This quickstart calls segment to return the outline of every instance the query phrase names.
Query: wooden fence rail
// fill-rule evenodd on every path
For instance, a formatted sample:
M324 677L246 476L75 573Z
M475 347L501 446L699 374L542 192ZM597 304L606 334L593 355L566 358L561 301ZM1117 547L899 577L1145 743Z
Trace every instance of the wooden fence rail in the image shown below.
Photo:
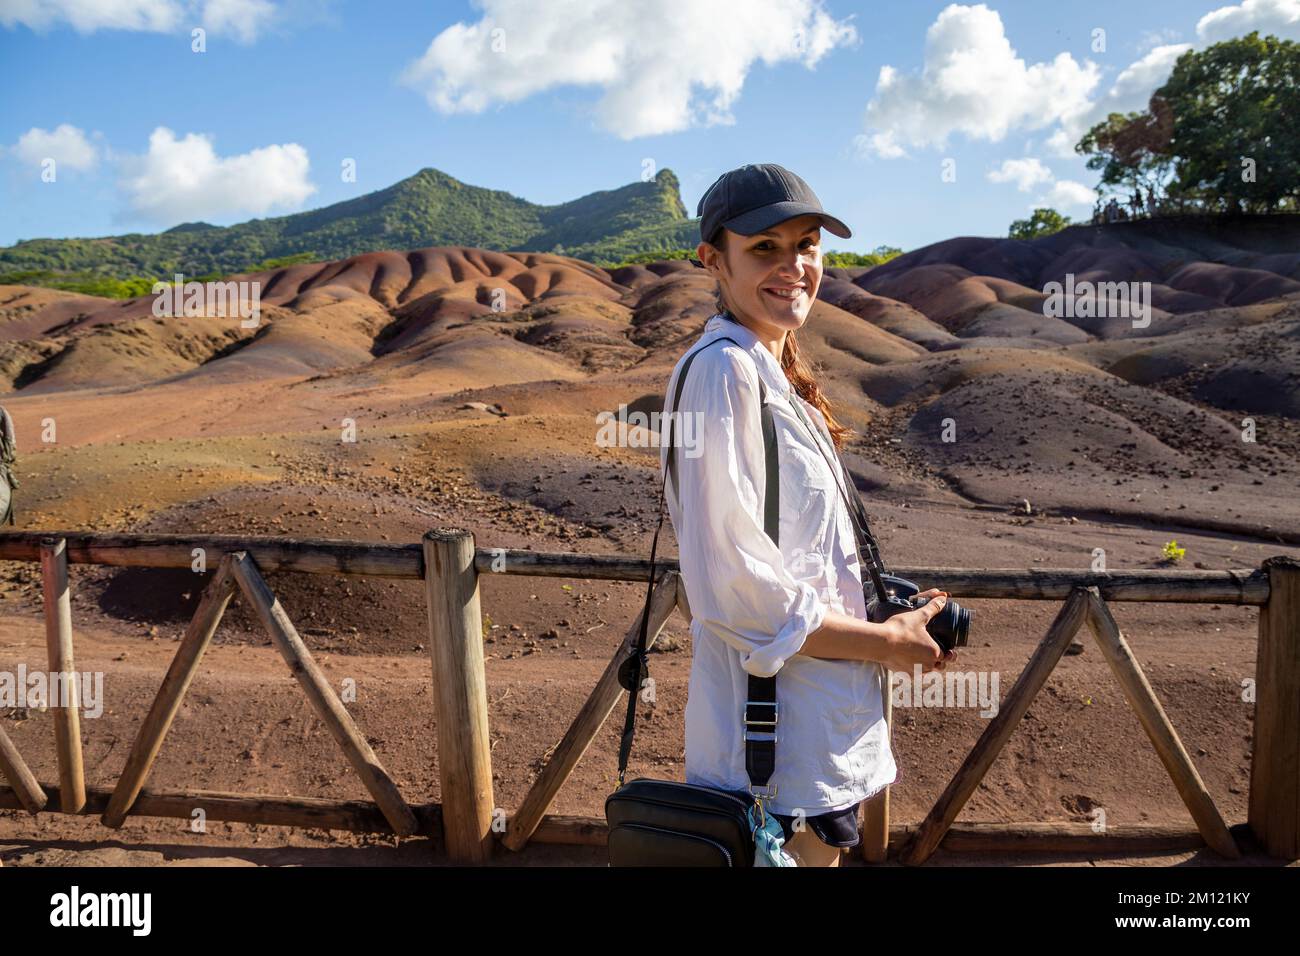
M225 535L115 534L89 532L0 532L0 560L39 560L40 539L53 534L66 540L68 562L132 567L191 568L198 553L214 556L235 551L247 551L264 574L284 571L425 580L423 544L391 545L339 540ZM1223 570L1128 570L1099 572L1071 569L980 569L898 566L890 570L912 580L942 580L946 591L954 597L1044 600L1065 600L1075 587L1096 587L1106 601L1127 601L1264 605L1269 595L1269 577L1263 569ZM478 573L648 582L650 562L641 558L497 548L476 548L474 563ZM676 559L656 559L658 571L680 570Z
M607 838L604 819L547 814L554 798L626 691L617 682L618 667L632 650L641 620L634 621L595 687L506 826L497 826L501 811L494 809L478 578L493 573L648 582L649 563L638 558L476 547L471 533L438 528L417 544L394 545L323 539L221 535L0 532L0 560L41 561L50 671L73 671L67 564L183 568L216 561L216 569L141 727L114 789L85 787L76 700L54 712L59 781L38 781L0 728L0 772L11 786L0 788L0 808L39 812L99 813L107 826L120 826L128 816L190 817L197 807L216 820L412 835L427 834L457 863L483 863L497 841L515 851L531 842L600 845ZM992 720L926 818L918 826L890 824L888 787L864 807L862 856L872 863L894 856L906 863L924 863L936 850L1130 852L1207 846L1229 860L1240 854L1235 834L1229 830L1106 605L1116 600L1260 606L1253 754L1247 830L1271 856L1300 859L1300 561L1276 556L1255 570L1086 572L1072 569L977 569L898 567L895 572L920 581L940 581L954 597L1063 601L1063 607ZM1098 833L1090 824L955 822L1075 634L1086 623L1193 819L1194 827L1109 827ZM247 598L315 710L369 791L374 802L145 788L148 774L235 589ZM319 669L263 575L285 571L417 579L425 581L437 727L441 802L408 805ZM689 623L690 610L676 561L664 560L653 589L648 631L652 643L675 608Z

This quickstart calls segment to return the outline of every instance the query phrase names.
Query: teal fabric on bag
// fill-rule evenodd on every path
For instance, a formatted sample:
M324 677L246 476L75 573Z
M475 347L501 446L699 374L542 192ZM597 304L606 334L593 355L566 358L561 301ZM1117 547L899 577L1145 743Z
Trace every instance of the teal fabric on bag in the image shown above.
M755 853L753 866L758 867L785 867L798 865L794 858L783 849L784 832L779 821L769 813L763 812L763 826L759 827L756 817L756 806L751 806L748 811L748 820L755 839Z

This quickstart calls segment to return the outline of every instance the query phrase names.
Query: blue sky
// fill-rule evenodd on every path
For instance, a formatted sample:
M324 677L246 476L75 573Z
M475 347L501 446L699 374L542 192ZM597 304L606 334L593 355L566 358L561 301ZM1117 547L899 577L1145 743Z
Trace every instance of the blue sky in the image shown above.
M1036 204L1050 204L1077 218L1090 216L1094 175L1068 150L1080 131L1112 108L1139 109L1181 51L1256 28L1300 40L1300 0L1175 0L945 4L911 0L871 4L833 0L482 0L478 3L335 0L0 0L0 246L22 239L154 232L194 218L224 224L318 207L381 189L430 165L464 181L548 204L623 185L663 166L677 171L689 212L718 173L747 162L778 162L801 174L855 234L829 247L865 251L884 243L909 249L956 235L998 235ZM206 52L191 51L193 27L205 29ZM348 159L355 161L355 182L340 175Z

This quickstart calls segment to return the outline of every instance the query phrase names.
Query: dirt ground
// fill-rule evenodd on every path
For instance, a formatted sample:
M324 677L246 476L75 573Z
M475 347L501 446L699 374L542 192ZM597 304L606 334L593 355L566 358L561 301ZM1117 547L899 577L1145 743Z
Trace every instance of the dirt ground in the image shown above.
M467 528L479 546L648 557L660 484L655 433L637 428L613 445L600 439L599 413L661 410L668 374L712 313L715 282L682 260L607 270L560 256L441 247L295 265L265 273L261 326L213 316L155 316L151 296L122 302L13 285L0 292L0 392L18 434L17 524L6 530L266 535L416 545L431 527ZM1255 569L1269 555L1299 555L1300 270L1293 216L1274 234L1151 236L1147 227L1072 230L1037 244L963 237L912 252L879 269L829 269L797 346L853 437L844 454L892 568L1039 568L1158 568L1168 543L1187 549L1178 568ZM1103 810L1108 827L1192 821L1086 628L1033 704L957 822L1090 822ZM646 596L642 584L485 574L481 584L495 807L516 809L621 641ZM344 799L368 796L241 597L235 597L154 766L149 786ZM423 582L274 572L267 580L335 688L356 688L349 710L411 805L440 800ZM1118 602L1110 607L1228 825L1246 820L1251 763L1257 608ZM88 785L111 789L215 562L206 571L71 566L76 669L103 673L103 714L81 720ZM441 861L428 841L216 823L194 834L186 820L133 818L113 832L92 818L0 810L0 860L6 865L183 863L421 865ZM921 821L988 723L975 707L897 707L893 729L900 776L890 791L894 823ZM1060 607L1056 602L969 600L934 570L916 583L943 586L976 612L971 641L948 670L996 674L1004 698ZM680 777L691 640L685 621L673 615L650 662L658 700L642 712L629 774ZM1158 274L1155 321L1140 332L1122 322L1046 320L1041 289L1063 269L1115 280ZM46 668L38 564L0 560L0 674ZM548 812L599 818L616 779L617 718L604 726ZM0 704L0 723L42 782L57 780L50 713ZM601 850L535 847L495 863L603 863ZM1114 861L1126 865L1212 862L1203 852ZM678 550L667 522L659 554Z
M442 493L428 496L433 514L419 514L364 491L384 473L394 503L400 498L403 469L374 444L365 466L342 470L308 449L276 456L261 486L233 489L130 524L136 529L240 532L415 542L428 526L466 527L480 546L649 554L649 506L601 534L451 474L445 466L457 447L443 435ZM1085 821L1101 806L1110 825L1190 823L1190 818L1085 628L1081 653L1066 655L958 821ZM642 584L504 576L481 578L495 802L509 813L519 802L600 675L645 598ZM354 799L368 796L279 657L237 594L154 767L150 786ZM439 800L434 717L421 582L272 573L268 579L335 688L353 680L358 695L349 709L409 803ZM1246 819L1253 707L1242 699L1242 682L1254 676L1257 609L1231 606L1116 603L1111 608L1229 826ZM7 865L303 864L424 865L441 859L430 842L215 822L196 835L185 820L134 818L114 833L94 819L0 810L0 859ZM76 669L104 673L103 713L81 722L88 785L111 788L202 589L193 572L72 566ZM883 546L896 564L920 564L940 538L944 563L954 566L1035 567L1104 545L1114 566L1132 566L1158 539L1138 526L880 503L872 512ZM891 792L894 823L919 823L987 723L975 709L895 708L894 744L901 773ZM659 698L641 719L629 775L680 776L690 635L675 613L651 662ZM1057 602L976 600L971 646L959 652L959 669L998 672L1003 697L1060 607ZM45 667L44 634L34 565L4 562L9 569L0 609L0 670ZM618 726L610 719L550 808L551 813L600 817L615 780ZM3 709L3 725L41 781L57 780L50 715L37 709ZM1181 541L1211 567L1250 567L1284 546L1190 534ZM497 864L602 863L600 850L535 846L519 856L500 849ZM1204 851L1116 861L1161 865L1207 859ZM108 509L107 495L65 502L78 510ZM961 866L975 860L945 851L934 860ZM392 440L390 451L420 443L408 435ZM1104 861L1032 857L1033 863ZM660 548L675 554L670 527ZM565 466L537 459L548 475ZM627 480L650 478L629 464Z

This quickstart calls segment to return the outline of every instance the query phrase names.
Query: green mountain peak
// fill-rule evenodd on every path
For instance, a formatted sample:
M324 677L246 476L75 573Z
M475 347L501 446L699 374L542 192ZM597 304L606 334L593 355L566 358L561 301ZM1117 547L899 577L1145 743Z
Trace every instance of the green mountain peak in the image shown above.
M679 180L669 168L658 170L652 178L549 206L532 203L507 192L469 185L433 167L427 167L383 189L313 210L221 227L202 222L183 223L159 233L98 238L33 239L0 249L0 282L61 285L75 279L138 281L152 277L224 275L252 270L270 261L288 258L334 260L368 252L455 245L497 250L553 252L594 262L618 262L638 254L694 246L698 230L681 201Z

